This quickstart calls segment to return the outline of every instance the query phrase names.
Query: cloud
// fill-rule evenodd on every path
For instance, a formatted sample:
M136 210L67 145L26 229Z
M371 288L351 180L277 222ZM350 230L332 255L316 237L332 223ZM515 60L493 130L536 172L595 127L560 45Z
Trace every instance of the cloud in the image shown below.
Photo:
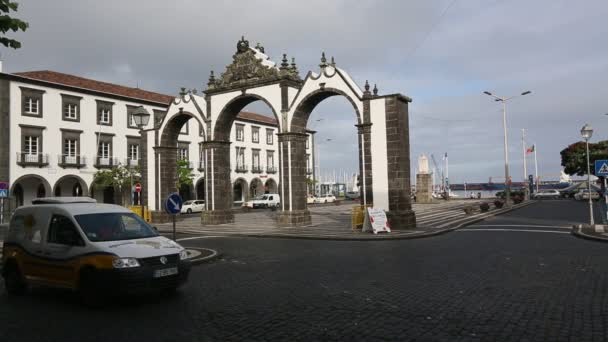
M521 149L521 128L528 129L528 145L537 142L541 174L557 175L560 169L559 150L580 138L578 131L588 121L597 130L594 139L605 139L608 128L608 89L605 85L608 74L608 45L604 43L607 30L604 21L608 14L608 2L593 0L576 3L553 0L532 1L455 1L439 22L439 16L453 0L419 1L247 1L148 1L38 0L20 3L19 17L31 22L29 31L12 35L23 42L22 50L3 50L4 68L10 72L39 69L51 69L176 95L180 87L203 89L210 71L222 72L234 53L236 41L243 35L253 44L261 42L274 60L279 60L283 52L295 57L300 71L317 70L321 51L326 52L361 85L368 79L384 93L400 92L414 98L410 111L412 161L421 153L440 155L449 152L452 183L464 181L483 181L504 173L502 107L480 92L487 90L506 96L532 90L533 94L510 101L507 107L511 174L523 177ZM330 134L334 143L322 146L322 167L357 169L357 145L352 108L346 101L330 99L320 105L310 119L324 117L323 125L317 128L319 136Z

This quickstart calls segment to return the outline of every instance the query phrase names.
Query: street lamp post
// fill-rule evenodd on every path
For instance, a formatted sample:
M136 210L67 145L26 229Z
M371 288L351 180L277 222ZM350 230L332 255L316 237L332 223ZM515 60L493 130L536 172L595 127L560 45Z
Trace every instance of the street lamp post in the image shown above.
M592 201L591 190L590 167L589 143L589 139L592 137L593 131L592 127L586 123L581 130L581 136L585 139L586 145L587 172L588 190L589 204L590 226L594 226L593 206Z
M143 162L141 159L142 151L142 144L144 136L144 132L143 128L148 124L150 118L150 114L143 106L139 106L133 111L132 115L134 123L138 127L140 135L140 144L138 152L138 156L141 161L137 164L140 165L140 169ZM145 210L143 198L143 187L147 185L142 184L141 189L139 193L139 200L141 208L141 216L145 221ZM142 176L140 182L143 183L143 172L141 172Z
M505 172L505 203L509 208L510 204L510 183L509 174L508 151L508 139L507 134L506 111L506 102L516 97L521 96L527 95L531 93L531 91L525 91L519 95L513 96L506 98L497 96L488 91L484 91L484 94L494 97L496 101L502 102L503 106L503 120L504 142L504 150Z

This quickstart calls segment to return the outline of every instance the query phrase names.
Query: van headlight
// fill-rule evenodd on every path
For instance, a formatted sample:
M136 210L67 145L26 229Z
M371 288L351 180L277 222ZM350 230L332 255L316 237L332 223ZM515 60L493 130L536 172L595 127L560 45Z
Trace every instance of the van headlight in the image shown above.
M185 249L180 252L180 260L184 260L188 258L188 254L186 250Z
M117 258L113 260L113 267L121 269L122 268L128 268L139 267L140 265L136 258Z

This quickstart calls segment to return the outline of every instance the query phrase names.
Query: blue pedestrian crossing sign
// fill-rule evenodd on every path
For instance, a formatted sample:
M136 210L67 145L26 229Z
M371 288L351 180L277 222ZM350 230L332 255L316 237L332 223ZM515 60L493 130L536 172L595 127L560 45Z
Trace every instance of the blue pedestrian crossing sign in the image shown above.
M8 196L8 189L0 189L0 198L7 198Z
M595 163L595 176L608 176L608 160L596 160Z
M165 202L165 211L169 214L175 215L176 214L180 213L182 206L183 201L182 200L181 196L177 193L173 193L171 194L170 194Z

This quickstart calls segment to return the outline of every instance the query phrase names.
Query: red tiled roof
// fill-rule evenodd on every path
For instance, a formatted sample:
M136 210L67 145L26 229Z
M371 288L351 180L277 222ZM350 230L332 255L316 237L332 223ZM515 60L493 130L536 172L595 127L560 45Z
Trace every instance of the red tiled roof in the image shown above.
M14 75L54 83L106 93L138 99L160 103L168 105L175 97L167 95L144 90L137 88L133 88L105 82L85 78L53 71L45 70L40 71L34 71L13 73Z
M246 112L242 111L237 115L237 119L249 120L272 125L277 125L277 120L273 117L268 116L250 112Z

